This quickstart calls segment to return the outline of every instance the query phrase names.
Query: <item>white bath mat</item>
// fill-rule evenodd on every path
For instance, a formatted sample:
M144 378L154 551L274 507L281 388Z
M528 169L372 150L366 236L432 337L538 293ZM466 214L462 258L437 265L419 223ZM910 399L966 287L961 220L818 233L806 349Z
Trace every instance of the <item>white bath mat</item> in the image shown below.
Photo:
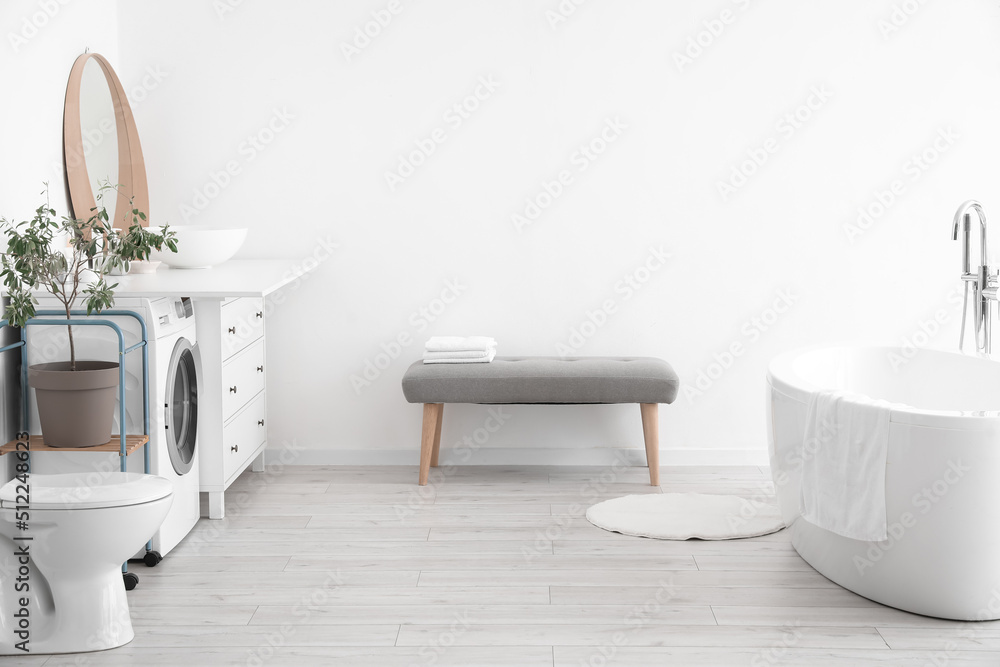
M672 540L684 540L695 538L706 540L722 540L752 537L769 534L785 528L779 508L772 504L729 495L711 495L690 493L631 495L598 503L588 509L586 516L591 523L602 529L627 535Z

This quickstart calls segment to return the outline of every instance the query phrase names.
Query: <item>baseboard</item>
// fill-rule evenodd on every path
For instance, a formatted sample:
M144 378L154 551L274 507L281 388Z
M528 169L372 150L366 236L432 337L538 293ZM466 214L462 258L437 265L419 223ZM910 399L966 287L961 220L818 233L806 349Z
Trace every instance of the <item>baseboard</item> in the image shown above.
M446 449L441 451L441 464L470 465L539 465L604 466L611 465L617 461L634 466L646 466L645 453L643 449L567 449L483 448L473 452L466 449L451 457ZM372 450L299 449L295 451L294 460L286 461L291 465L418 465L420 453L414 449L400 450ZM767 451L744 449L663 449L660 453L661 466L768 466ZM266 456L268 461L278 460L282 455L281 450L269 449ZM287 451L283 454L285 460L290 458Z

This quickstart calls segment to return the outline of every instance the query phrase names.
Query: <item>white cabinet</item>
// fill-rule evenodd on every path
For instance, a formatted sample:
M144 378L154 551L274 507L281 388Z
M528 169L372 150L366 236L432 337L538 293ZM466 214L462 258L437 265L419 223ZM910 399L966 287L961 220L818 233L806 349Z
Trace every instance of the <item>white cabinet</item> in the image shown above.
M208 494L209 518L220 519L225 515L224 499L226 489L252 463L254 471L263 471L266 442L266 417L264 311L264 298L242 297L225 299L195 299L197 335L200 351L203 382L199 400L200 491Z
M210 518L224 518L224 491L251 464L254 471L262 472L266 442L265 341L265 298L303 279L307 272L320 266L314 257L306 261L276 260L231 260L213 268L196 270L162 269L154 273L121 276L116 292L121 295L151 298L179 296L190 297L195 304L197 339L201 363L201 383L198 403L200 491L208 494Z
M223 382L223 419L227 422L241 409L245 406L259 393L264 390L264 340L260 338L248 348L224 361L222 370Z
M261 447L266 444L265 415L266 413L264 392L261 392L225 425L223 431L223 470L225 478L231 479L238 475L245 469L248 458Z

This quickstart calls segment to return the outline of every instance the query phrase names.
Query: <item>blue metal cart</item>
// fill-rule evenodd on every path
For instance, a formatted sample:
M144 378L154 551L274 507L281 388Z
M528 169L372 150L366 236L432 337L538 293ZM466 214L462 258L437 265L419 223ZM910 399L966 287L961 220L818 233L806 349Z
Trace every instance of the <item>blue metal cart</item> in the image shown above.
M104 326L113 330L118 338L119 361L119 443L120 471L127 472L127 456L142 445L144 460L144 473L150 474L150 458L149 443L150 427L147 328L143 317L134 311L113 309L102 311L99 316L88 316L86 311L70 311L77 319L66 319L64 311L50 310L41 310L20 329L20 341L0 347L0 353L20 349L21 365L21 387L22 391L21 432L27 433L30 425L27 347L27 334L29 326ZM141 350L142 360L143 420L145 432L141 435L126 435L125 370L125 356L137 350ZM96 447L76 448L54 448L44 445L41 436L28 436L28 466L30 471L30 454L32 449L39 451L75 451L79 452L114 451L113 441ZM126 348L124 335L120 327L105 316L132 317L138 321L141 331L141 341ZM121 565L126 589L133 590L138 582L138 576L129 572L127 562ZM163 559L160 554L153 550L151 541L146 544L145 564L151 567ZM17 439L0 447L0 455L16 451ZM9 320L4 319L0 321L0 328L10 326Z

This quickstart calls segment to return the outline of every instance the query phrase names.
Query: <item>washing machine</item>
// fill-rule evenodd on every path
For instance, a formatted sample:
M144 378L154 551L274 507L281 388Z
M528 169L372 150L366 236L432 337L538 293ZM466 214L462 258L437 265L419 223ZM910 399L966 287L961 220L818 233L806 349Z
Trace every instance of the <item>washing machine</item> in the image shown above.
M150 473L170 480L174 486L173 503L166 518L152 540L152 549L162 556L167 554L189 533L200 517L198 450L198 400L200 384L200 363L196 339L193 303L188 298L170 297L153 299L117 297L114 308L135 311L143 317L147 326L149 383L150 435L149 445ZM116 454L82 451L78 452L32 452L33 473L92 472L98 475L120 470L120 457ZM69 360L69 336L65 326L36 326L29 329L28 364ZM75 326L73 336L77 359L118 361L118 338L110 328L95 326ZM142 350L136 350L126 355L126 433L143 434ZM122 329L126 348L141 340L141 327L135 318L124 316L101 316L115 322ZM127 458L127 471L144 472L144 457L141 447ZM31 433L39 433L36 409L31 391ZM40 298L41 309L58 309L58 301ZM116 400L114 433L119 433L119 411ZM145 548L135 557L144 558Z

